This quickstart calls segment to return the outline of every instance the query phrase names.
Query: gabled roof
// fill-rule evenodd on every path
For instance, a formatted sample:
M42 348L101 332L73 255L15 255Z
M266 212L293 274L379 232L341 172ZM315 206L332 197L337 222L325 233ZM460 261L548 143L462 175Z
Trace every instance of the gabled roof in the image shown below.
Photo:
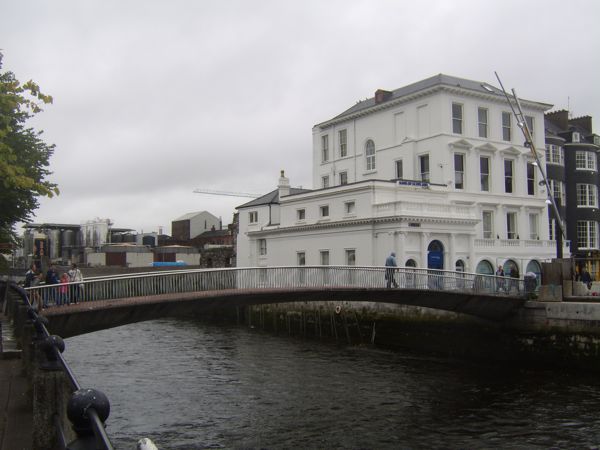
M365 112L369 109L380 105L383 107L397 100L437 86L444 86L464 89L487 95L496 95L500 98L504 99L504 94L500 89L485 82L466 79L443 74L439 74L434 76L400 88L393 91L386 98L384 102L376 103L375 96L359 102L342 113L330 119L314 126L322 126L327 124L361 112ZM532 103L537 103L549 108L552 105L535 102L527 102ZM526 102L526 100L520 99L521 101Z
M271 204L279 204L279 190L277 189L264 195L239 206L235 209L250 207L266 205ZM308 192L312 192L310 189L294 188L290 188L290 195L294 195Z
M197 216L205 213L209 215L218 219L217 217L206 211L196 211L198 212L193 212L185 214L182 216L174 220L175 221L189 220Z

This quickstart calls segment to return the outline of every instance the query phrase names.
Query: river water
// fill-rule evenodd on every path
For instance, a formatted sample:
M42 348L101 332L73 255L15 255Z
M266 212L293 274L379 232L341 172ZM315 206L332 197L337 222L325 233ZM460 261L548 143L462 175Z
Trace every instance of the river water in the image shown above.
M150 437L160 449L242 448L247 449L283 449L488 448L598 448L600 444L600 378L590 374L493 365L369 348L346 347L317 341L269 335L247 328L173 319L166 319L135 324L67 339L65 355L83 387L100 389L108 396L112 408L106 427L116 449L135 449L138 438Z

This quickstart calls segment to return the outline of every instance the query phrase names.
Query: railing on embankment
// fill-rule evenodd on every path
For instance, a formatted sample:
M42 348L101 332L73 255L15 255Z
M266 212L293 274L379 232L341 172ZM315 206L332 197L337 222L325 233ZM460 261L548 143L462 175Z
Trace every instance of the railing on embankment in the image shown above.
M33 448L46 450L63 449L93 450L114 449L103 425L109 415L110 407L107 397L99 390L82 388L62 354L65 349L64 341L58 336L50 335L46 327L47 319L37 313L30 303L25 290L12 283L0 281L0 294L4 300L5 313L13 321L15 336L21 347L23 367L31 387L33 414Z
M90 278L80 283L71 283L64 285L47 285L27 288L30 298L49 306L78 301L96 301L192 292L234 290L279 289L295 290L320 288L327 289L353 288L358 289L379 289L387 287L387 276L393 276L398 288L437 291L460 292L517 297L523 297L526 293L524 280L490 275L429 269L407 268L396 268L392 272L384 267L330 266L294 266L292 267L236 268L204 269L141 273L130 275ZM533 290L528 285L528 291Z

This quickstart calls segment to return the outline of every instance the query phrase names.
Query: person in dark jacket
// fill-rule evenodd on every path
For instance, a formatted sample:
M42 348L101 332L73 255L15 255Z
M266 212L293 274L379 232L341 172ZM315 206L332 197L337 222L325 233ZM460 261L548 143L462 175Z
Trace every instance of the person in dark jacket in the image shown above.
M387 257L385 263L386 268L385 273L385 277L387 284L386 283L387 288L391 288L393 284L393 286L397 288L398 284L395 279L395 272L397 265L395 256L395 252L391 252L390 256Z
M45 285L52 285L59 284L60 280L54 264L50 264L50 265L46 273L45 281ZM49 301L55 302L58 294L57 290L54 288L47 288L43 296L43 306L44 308L48 307Z

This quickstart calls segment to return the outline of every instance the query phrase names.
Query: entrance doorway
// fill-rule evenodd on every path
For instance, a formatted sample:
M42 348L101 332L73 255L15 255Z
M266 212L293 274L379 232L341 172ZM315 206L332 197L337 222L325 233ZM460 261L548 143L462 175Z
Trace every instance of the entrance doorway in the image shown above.
M427 260L429 269L444 270L444 248L442 243L438 240L433 240L428 247L428 255Z

